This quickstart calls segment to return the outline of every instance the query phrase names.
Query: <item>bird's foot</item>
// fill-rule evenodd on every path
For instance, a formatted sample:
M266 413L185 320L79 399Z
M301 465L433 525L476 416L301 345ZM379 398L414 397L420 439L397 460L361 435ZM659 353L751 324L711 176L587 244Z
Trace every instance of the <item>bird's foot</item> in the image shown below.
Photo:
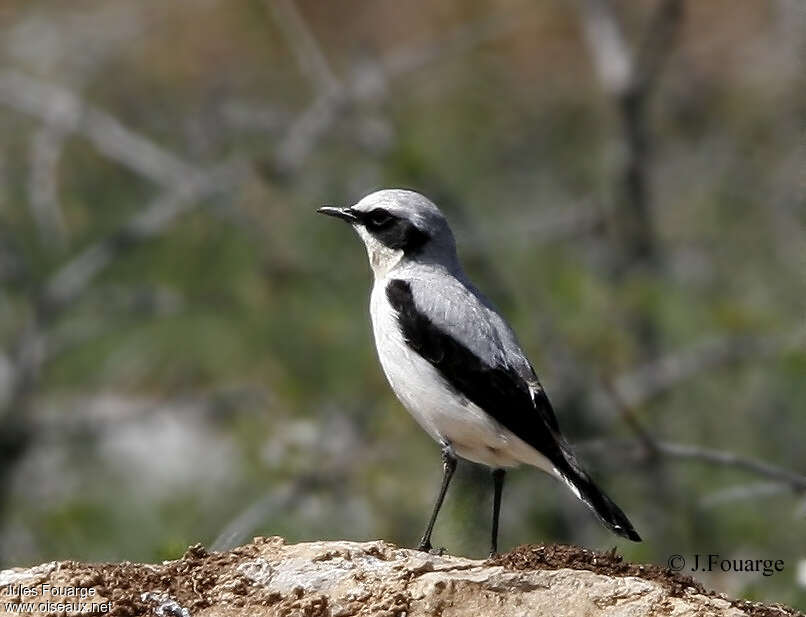
M433 555L440 556L444 555L448 551L443 547L433 548L430 542L425 542L421 541L417 548L417 550Z

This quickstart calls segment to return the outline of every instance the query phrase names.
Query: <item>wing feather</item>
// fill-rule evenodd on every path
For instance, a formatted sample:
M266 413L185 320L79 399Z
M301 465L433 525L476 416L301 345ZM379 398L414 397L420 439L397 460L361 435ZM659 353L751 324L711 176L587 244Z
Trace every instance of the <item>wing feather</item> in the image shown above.
M447 281L442 277L440 290L429 288L430 281L421 278L410 280L393 279L386 286L386 296L395 310L406 343L437 369L448 384L491 416L504 427L536 449L556 465L564 467L566 461L556 418L549 402L528 362L515 341L514 335L502 319L491 320L492 309L476 293L455 279ZM527 379L523 377L523 361L528 368ZM513 344L519 352L513 361Z

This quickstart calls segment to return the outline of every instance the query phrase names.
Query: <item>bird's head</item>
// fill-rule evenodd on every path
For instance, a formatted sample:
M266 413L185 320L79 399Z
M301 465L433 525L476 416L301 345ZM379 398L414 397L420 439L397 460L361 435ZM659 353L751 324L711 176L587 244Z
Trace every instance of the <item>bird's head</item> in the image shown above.
M354 205L346 208L329 206L319 208L317 212L345 220L354 228L365 244L371 265L376 277L383 276L396 266L408 260L428 261L450 268L458 267L455 243L452 233L442 212L428 199L417 192L399 189L386 189L369 194Z

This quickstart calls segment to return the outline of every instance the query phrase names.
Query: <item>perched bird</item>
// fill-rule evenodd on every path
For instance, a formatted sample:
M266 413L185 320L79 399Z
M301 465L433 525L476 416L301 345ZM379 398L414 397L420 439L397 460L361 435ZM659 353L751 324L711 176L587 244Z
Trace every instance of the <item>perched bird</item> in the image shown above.
M320 207L317 212L342 219L353 227L365 244L374 277L370 303L371 320L380 364L395 394L420 425L442 446L443 478L433 511L418 549L431 550L431 534L459 457L492 468L494 491L490 554L496 554L501 497L506 469L524 463L536 467L562 481L612 532L636 542L641 539L622 510L596 486L578 462L562 434L553 408L532 367L509 326L485 296L469 280L458 260L454 237L442 212L427 197L413 191L393 189L373 192L351 207Z

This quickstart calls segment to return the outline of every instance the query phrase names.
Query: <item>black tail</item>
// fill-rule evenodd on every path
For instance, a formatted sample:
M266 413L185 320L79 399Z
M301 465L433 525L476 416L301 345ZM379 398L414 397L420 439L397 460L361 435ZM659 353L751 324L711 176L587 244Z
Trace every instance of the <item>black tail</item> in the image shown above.
M562 478L576 495L588 506L605 526L618 535L636 542L640 542L641 538L634 528L625 514L607 495L596 486L587 473L583 471L573 458L566 453L566 458L571 458L563 468L558 470Z

